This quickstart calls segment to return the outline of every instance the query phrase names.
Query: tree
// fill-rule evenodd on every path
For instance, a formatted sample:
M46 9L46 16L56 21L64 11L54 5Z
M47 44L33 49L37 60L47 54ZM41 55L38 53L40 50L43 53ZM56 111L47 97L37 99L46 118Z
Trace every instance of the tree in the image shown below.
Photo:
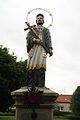
M75 115L80 116L80 87L79 85L73 94L72 98L71 105L72 110Z
M13 106L14 101L13 100L10 94L11 94L11 92L21 87L22 86L24 86L26 79L26 59L25 61L21 61L17 62L17 57L13 54L10 55L9 53L9 49L5 48L7 47L0 46L0 111L4 112L9 110L10 105L11 106Z

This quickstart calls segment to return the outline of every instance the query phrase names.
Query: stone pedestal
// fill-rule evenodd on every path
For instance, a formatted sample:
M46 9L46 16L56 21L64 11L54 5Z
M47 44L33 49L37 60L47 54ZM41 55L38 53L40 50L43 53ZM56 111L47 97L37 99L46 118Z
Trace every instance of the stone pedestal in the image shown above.
M53 120L53 116L54 102L58 96L59 95L48 88L44 87L42 87L38 89L40 90L38 91L43 91L42 97L43 99L43 103L40 104L39 107L36 108L35 111L37 115L37 118L35 119L34 120ZM16 116L15 114L16 120L33 120L32 118L31 117L32 111L31 107L27 106L24 101L24 95L23 93L28 91L28 88L27 87L23 87L17 90L12 92L11 95L12 95L14 100L15 100L16 112Z

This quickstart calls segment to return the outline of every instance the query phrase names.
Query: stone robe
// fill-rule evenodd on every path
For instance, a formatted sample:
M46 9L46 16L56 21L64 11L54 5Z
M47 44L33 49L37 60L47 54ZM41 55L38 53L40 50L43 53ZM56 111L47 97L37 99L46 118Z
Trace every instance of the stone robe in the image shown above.
M45 82L45 78L46 62L46 57L47 53L45 49L44 50L43 46L37 44L33 44L35 43L33 42L35 38L34 34L30 31L29 31L26 40L27 38L27 45L28 59L27 63L28 75L29 75L28 80L29 78L28 83L31 84L35 84L37 86L44 86ZM39 26L35 29L40 39L44 44L47 48L48 50L51 49L52 49L51 38L50 33L48 29L41 26L41 27Z

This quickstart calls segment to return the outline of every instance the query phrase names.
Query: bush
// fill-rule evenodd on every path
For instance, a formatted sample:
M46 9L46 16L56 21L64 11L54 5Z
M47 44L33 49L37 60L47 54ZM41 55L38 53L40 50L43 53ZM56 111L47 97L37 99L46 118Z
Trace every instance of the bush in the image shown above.
M58 110L54 110L54 113L52 113L56 116L64 116L64 113Z
M69 119L72 120L80 120L80 116L71 115L66 117Z
M71 108L73 112L75 115L76 116L80 116L80 87L79 85L73 94L71 102Z
M63 112L58 110L54 110L54 116L63 116L71 120L80 120L80 116L77 116L70 112Z
M73 114L70 112L63 112L58 110L54 110L54 115L57 116L71 116Z
M14 116L16 114L14 113L5 113L7 112L4 113L0 112L0 116Z

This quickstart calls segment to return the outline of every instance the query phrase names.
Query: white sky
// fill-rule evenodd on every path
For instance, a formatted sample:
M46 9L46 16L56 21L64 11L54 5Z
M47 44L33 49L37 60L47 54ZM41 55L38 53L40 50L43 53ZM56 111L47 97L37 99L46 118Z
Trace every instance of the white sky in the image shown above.
M34 0L0 0L0 45L4 45L6 47L10 48L10 51L15 53L19 61L22 57L22 60L25 60L27 58L26 45L26 34L27 34L24 30L24 29L26 26L25 24L27 13L28 12L32 9L37 8L42 8L48 10L53 16L53 25L50 29L51 37L52 37L53 49L54 54L53 57L47 57L47 62L46 81L46 86L54 91L59 93L60 94L71 94L75 91L76 87L80 85L80 0ZM46 17L44 22L49 22L47 21L46 21ZM34 19L36 18L31 18Z

